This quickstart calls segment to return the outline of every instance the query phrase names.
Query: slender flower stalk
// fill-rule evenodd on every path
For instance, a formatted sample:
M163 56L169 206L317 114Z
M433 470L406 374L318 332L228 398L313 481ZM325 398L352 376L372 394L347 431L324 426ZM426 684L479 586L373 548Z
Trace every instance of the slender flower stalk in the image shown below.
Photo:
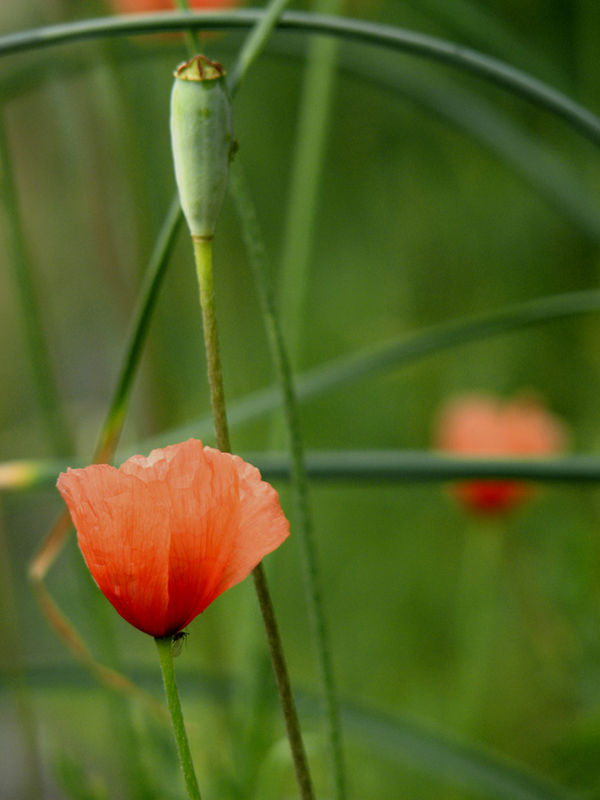
M303 561L306 599L315 643L316 654L321 675L336 798L342 800L345 796L345 775L341 728L333 667L323 605L312 519L308 493L308 482L297 397L288 353L276 312L273 290L268 278L266 250L254 206L239 164L232 172L232 192L241 222L243 236L253 272L273 362L276 369L282 397L291 461L291 480Z
M226 188L230 161L235 148L232 132L231 105L223 67L203 56L196 56L177 69L171 100L171 134L175 172L182 208L192 238L202 313L208 376L217 446L221 451L230 452L230 441L227 422L215 303L212 258L212 240ZM263 619L298 784L303 800L310 800L314 797L310 775L282 645L264 571L259 563L252 572Z
M310 774L282 644L263 566L260 562L253 571L254 584L262 616L292 756L298 785L303 800L313 800L314 796ZM219 450L229 451L230 443L226 412L215 305L212 264L212 239L202 239L194 238L194 248L205 336L205 346L216 440Z
M189 744L185 728L174 672L172 647L173 643L173 636L155 637L167 700L171 717L180 760L188 795L191 800L201 800L200 793L191 755Z
M265 254L259 227L239 170L235 173L232 183L261 306L272 358L280 385L291 460L292 488L302 556L305 594L321 680L333 778L333 792L336 800L343 800L346 796L346 782L342 738L333 667L323 606L300 427L297 401L290 364L299 356L302 316L305 309L311 248L313 243L314 217L318 204L319 183L331 109L338 44L334 39L317 37L310 42L299 114L298 135L286 224L284 231L284 254L282 260L282 315L277 319L273 294L264 268ZM313 4L317 12L334 15L340 12L343 0L317 0ZM280 326L279 318L285 320L289 339L286 347ZM274 432L278 434L279 426L274 425Z
M488 518L484 521L472 519L466 527L464 545L459 567L458 581L454 603L456 650L459 655L456 683L451 687L450 702L450 722L457 733L470 736L476 732L489 682L490 669L501 609L500 597L502 565L506 530L502 519Z
M225 406L225 400L222 373L214 292L212 246L212 238L193 237L194 254L202 314L208 377L210 390L211 404L217 447L224 452L229 452L231 448Z

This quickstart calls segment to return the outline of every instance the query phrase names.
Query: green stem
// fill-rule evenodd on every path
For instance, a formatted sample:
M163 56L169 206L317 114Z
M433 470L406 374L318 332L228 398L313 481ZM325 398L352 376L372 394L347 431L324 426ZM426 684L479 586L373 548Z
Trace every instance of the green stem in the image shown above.
M323 605L312 519L308 495L308 484L298 405L288 355L275 309L275 305L272 288L269 282L265 247L255 210L244 180L240 164L231 172L231 187L242 226L242 231L251 264L273 361L276 367L280 389L282 393L291 460L291 475L296 511L296 521L303 558L306 595L323 687L337 800L345 797L345 775L341 731L333 668Z
M455 603L455 623L457 627L457 649L459 661L458 678L453 692L451 722L457 733L471 734L478 721L488 681L490 662L494 640L497 634L498 612L498 575L502 557L504 534L502 525L497 525L491 520L467 526Z
M180 760L187 790L190 800L200 800L200 795L184 723L174 672L172 649L172 636L155 637L158 652L168 706L170 712Z
M225 401L218 334L218 330L215 305L212 259L212 238L193 237L193 242L196 271L199 286L206 354L211 403L217 446L222 452L230 452L231 448L225 408Z
M282 645L263 567L260 563L253 571L255 587L262 615L278 691L298 784L303 800L314 800L311 780ZM231 452L226 413L215 304L212 262L212 238L193 237L194 254L200 293L209 384L217 447L224 452Z
M293 760L298 785L302 800L315 800L305 751L298 718L278 628L263 566L260 562L253 572L254 583L264 623L270 655L280 699L285 725Z
M178 198L174 197L157 239L146 269L132 323L125 356L112 401L101 430L95 452L94 461L103 463L111 461L124 423L129 397L160 289L168 264L169 258L182 218Z
M190 58L197 52L197 38L196 33L193 28L186 28L184 34L186 49ZM190 14L190 8L188 0L174 0L174 4L176 8L185 13Z
M307 477L316 481L352 482L356 484L380 483L431 483L479 479L533 481L541 483L584 484L590 485L600 483L600 458L596 455L560 456L556 458L499 458L489 459L445 456L427 451L389 450L374 450L309 451L305 457ZM57 473L66 470L68 466L84 466L84 463L49 460L0 461L0 492L15 492L53 486ZM136 452L144 452L187 437L208 435L208 420L202 420L189 427L172 429L157 439L141 442L121 454L118 460L123 460ZM285 453L254 452L248 457L267 480L288 480L291 472L289 456ZM259 415L249 415L246 420Z
M33 700L29 688L23 650L22 623L22 609L16 601L15 580L12 565L12 557L4 523L4 507L0 511L0 633L3 645L0 667L5 685L14 692L15 704L18 717L19 733L23 740L25 762L23 796L24 800L33 800L43 797L44 783L41 767L42 763Z
M280 23L281 14L292 0L271 0L243 44L229 78L229 86L231 91L238 87L252 63L263 49L274 28Z
M328 135L339 43L332 38L314 37L309 43L298 115L298 120L284 228L279 283L279 318L284 321L289 353L293 364L301 355L302 332L308 292L311 259L321 196L321 180ZM315 4L318 12L335 14L339 12L340 0L321 0Z

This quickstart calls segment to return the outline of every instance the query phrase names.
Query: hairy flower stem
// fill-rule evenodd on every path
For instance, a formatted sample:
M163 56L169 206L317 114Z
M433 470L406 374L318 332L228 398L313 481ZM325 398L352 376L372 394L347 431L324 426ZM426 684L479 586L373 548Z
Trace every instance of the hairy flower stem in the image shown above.
M172 647L172 636L155 637L158 652L168 706L170 712L178 751L188 795L191 800L201 800L200 793L195 773L185 727L174 673Z
M292 487L296 513L296 521L303 560L306 597L323 687L324 702L332 761L336 798L341 800L345 799L345 775L341 728L331 654L323 604L312 518L308 494L308 483L297 396L287 349L277 315L273 291L269 278L266 249L253 202L240 164L231 172L231 187L241 224L242 232L254 277L273 363L276 369L281 392L290 450Z
M263 618L272 663L278 690L288 738L293 758L296 777L301 797L305 800L313 800L314 794L299 723L284 655L282 644L263 566L260 562L253 572L254 583Z
M298 784L302 800L313 800L314 796L310 775L281 640L264 570L260 563L253 571L254 582L264 624L271 658ZM226 414L215 305L212 263L212 238L193 237L194 252L202 312L208 376L217 447L223 452L231 452Z
M193 237L194 254L200 294L207 365L207 370L210 392L211 403L217 448L224 452L230 452L231 448L225 407L225 403L215 303L212 261L212 238Z

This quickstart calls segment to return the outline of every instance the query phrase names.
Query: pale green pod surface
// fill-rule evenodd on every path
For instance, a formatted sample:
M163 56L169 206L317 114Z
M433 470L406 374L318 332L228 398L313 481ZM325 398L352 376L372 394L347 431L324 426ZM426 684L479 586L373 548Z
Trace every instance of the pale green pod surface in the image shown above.
M213 236L227 186L229 164L234 147L231 103L227 91L224 71L220 64L210 61L201 54L177 68L171 98L171 134L176 180L183 212L193 237L209 238Z

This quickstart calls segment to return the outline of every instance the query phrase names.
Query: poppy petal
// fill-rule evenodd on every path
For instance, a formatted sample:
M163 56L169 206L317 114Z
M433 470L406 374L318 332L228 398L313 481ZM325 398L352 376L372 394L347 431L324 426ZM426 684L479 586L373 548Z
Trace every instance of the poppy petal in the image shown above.
M522 397L503 403L493 397L482 394L459 397L447 404L438 418L436 433L436 444L442 450L461 455L488 456L540 456L560 452L566 445L565 427L534 398ZM463 482L454 487L455 494L468 509L484 514L495 514L511 510L532 494L532 487L524 482L484 480Z
M95 465L61 474L57 485L66 502L78 533L78 541L85 560L100 589L123 617L137 628L154 636L173 634L182 629L226 589L245 578L266 554L276 548L289 534L289 526L281 509L276 491L262 480L258 471L238 457L205 447L198 439L152 451L148 457L133 456L118 469L107 465Z
M133 625L153 635L162 629L167 612L168 596L167 592L169 535L164 513L167 499L154 492L151 497L147 485L135 477L125 475L109 465L94 465L83 470L69 470L59 478L58 487L66 501L78 533L78 542L87 565L98 586L120 614Z
M277 548L289 536L289 523L282 511L276 490L269 484L263 480L258 469L235 455L225 454L207 447L206 454L208 459L229 459L237 471L239 482L241 516L239 533L225 572L220 580L218 593L221 593L246 577L265 555Z

